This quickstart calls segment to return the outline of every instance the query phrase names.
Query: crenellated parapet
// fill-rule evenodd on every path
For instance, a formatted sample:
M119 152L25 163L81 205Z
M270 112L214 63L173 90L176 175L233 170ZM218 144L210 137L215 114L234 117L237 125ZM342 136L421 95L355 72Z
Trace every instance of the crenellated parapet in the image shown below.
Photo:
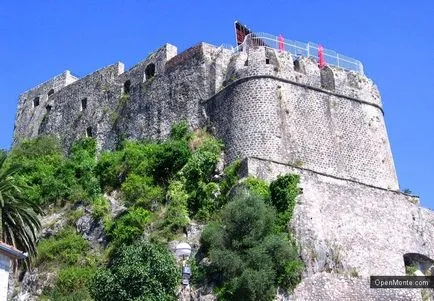
M253 46L233 55L227 68L227 73L220 92L206 102L206 112L217 133L226 143L226 160L231 161L248 157L254 157L305 168L318 172L338 176L383 188L395 190L399 189L392 155L385 126L381 101L378 91L373 82L362 74L333 67L319 68L317 63L311 58L299 57L295 58L289 53L262 46Z

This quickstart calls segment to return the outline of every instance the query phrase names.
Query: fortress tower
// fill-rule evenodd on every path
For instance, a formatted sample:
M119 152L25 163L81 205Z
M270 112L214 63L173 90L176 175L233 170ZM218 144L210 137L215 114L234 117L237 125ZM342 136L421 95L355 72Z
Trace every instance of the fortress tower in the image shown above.
M302 300L341 300L339 294L349 295L351 300L419 300L420 290L371 290L366 279L370 275L405 275L404 254L418 254L434 258L434 217L432 212L419 206L417 197L400 193L394 164L384 120L384 113L379 93L373 82L364 75L361 68L341 68L339 62L320 69L315 59L309 55L309 44L302 48L298 44L285 41L287 51L275 50L268 35L255 34L248 36L243 44L235 49L201 43L179 54L175 46L167 44L126 72L122 63L116 63L79 79L68 71L20 95L15 125L14 142L39 135L50 134L58 136L67 150L75 139L85 136L96 137L99 150L114 148L121 139L160 139L167 136L174 121L188 120L192 129L208 125L225 144L225 161L242 160L241 176L255 175L270 181L280 174L291 172L300 174L303 192L296 207L292 224L307 270L305 277L293 295ZM347 277L354 270L359 277ZM338 292L331 288L337 285L342 287ZM300 48L308 51L297 55Z

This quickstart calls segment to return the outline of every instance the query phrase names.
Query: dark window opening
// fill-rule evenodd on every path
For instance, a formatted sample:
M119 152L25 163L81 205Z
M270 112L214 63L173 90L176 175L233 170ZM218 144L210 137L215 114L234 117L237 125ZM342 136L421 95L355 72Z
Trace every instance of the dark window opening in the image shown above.
M35 107L39 106L40 102L40 98L39 97L35 97L33 101L33 106Z
M54 95L54 89L51 89L48 93L48 97L52 95L53 93Z
M270 59L268 58L266 58L266 64L270 64Z
M89 137L93 137L92 128L93 127L87 127L86 130L86 136Z
M407 275L413 275L415 274L420 276L425 275L432 275L434 272L434 261L430 258L422 254L416 253L407 253L403 255L403 256L405 268L405 271Z
M155 77L155 65L152 63L148 65L145 70L145 79L147 80L153 77L154 75Z
M52 106L51 105L47 105L46 108L47 112L50 112L52 108Z
M246 60L244 64L244 66L248 66L248 60Z
M81 111L86 110L87 106L87 98L83 98L81 101Z
M300 62L298 60L294 60L293 64L294 66L294 71L300 72L301 70L300 66Z
M131 82L132 81L128 80L124 83L124 94L130 94L130 90Z

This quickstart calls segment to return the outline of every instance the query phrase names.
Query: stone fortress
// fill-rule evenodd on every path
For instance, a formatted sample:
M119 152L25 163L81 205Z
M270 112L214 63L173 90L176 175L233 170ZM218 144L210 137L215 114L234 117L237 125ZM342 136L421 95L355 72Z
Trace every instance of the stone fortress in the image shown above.
M268 47L265 43L257 43L253 35L248 35L243 44L235 49L201 43L178 54L175 46L166 44L126 72L122 63L112 64L80 79L67 71L20 95L14 131L14 144L21 139L46 134L55 134L67 150L75 139L85 136L95 137L99 150L112 149L123 139L159 139L167 137L173 122L187 120L192 128L207 126L225 143L225 162L242 159L241 176L255 175L270 181L280 174L291 172L300 174L303 192L298 201L291 226L307 268L302 281L289 298L296 300L420 300L427 297L427 291L416 289L369 289L369 275L405 275L405 265L417 265L421 273L430 274L434 256L434 213L420 206L418 198L400 192L384 119L384 114L379 92L373 82L361 73L330 66L320 69L315 59Z

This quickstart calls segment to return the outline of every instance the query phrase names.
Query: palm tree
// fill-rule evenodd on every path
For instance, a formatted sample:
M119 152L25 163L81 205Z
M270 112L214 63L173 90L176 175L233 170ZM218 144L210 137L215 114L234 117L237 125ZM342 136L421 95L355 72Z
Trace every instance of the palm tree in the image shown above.
M17 248L28 253L31 256L36 254L36 244L37 236L41 228L41 225L37 215L43 213L38 204L32 202L23 197L22 190L22 185L17 184L15 175L19 167L8 167L4 164L7 157L4 152L0 152L0 240Z

